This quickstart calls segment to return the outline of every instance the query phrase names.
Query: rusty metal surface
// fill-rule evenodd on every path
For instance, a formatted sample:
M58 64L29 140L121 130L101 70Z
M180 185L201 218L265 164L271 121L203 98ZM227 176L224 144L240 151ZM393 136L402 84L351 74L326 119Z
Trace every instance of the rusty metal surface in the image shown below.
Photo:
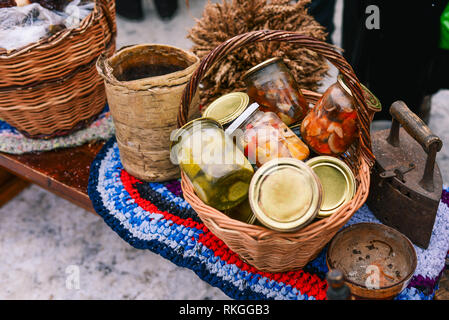
M417 257L413 245L403 234L381 224L373 223L358 223L344 229L335 236L329 245L326 260L330 270L337 268L342 271L353 296L360 299L391 299L404 289L408 285L417 265ZM377 276L376 283L371 283L369 278L372 271L376 272Z
M395 119L390 130L379 131L372 133L372 142L373 152L376 157L376 163L372 171L370 193L367 204L379 220L405 234L414 243L424 248L428 247L441 195L443 182L439 168L435 160L436 153L441 149L441 140L430 132L427 126L420 120L402 103L394 103L389 111Z

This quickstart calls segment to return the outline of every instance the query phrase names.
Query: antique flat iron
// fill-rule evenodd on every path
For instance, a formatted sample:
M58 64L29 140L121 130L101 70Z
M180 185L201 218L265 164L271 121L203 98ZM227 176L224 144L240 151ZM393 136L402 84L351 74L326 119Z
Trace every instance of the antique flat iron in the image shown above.
M396 101L389 109L393 119L391 129L379 131L372 133L372 147L376 160L371 176L370 193L367 202L368 206L378 219L388 226L392 227L406 235L413 243L423 248L428 248L442 192L442 177L436 161L436 153L442 149L442 141L432 133L426 124L408 108L404 102Z

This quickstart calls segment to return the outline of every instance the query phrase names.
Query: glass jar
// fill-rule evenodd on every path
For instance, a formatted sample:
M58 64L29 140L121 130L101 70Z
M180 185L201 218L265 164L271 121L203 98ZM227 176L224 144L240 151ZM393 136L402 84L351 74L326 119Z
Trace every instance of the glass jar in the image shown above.
M253 103L234 121L226 131L227 134L232 137L237 137L237 141L239 142L250 162L260 168L265 163L273 159L280 158L295 158L301 160L306 159L309 155L309 150L306 144L284 123L280 119L275 113L260 111L258 103Z
M281 58L277 57L268 60L254 67L245 73L243 77L248 89L247 93L252 100L260 104L262 111L270 111L275 113L285 124L289 126L300 121L305 117L309 110L308 104L296 82L289 70Z
M219 210L226 210L238 205L247 199L249 185L255 170L243 154L225 134L220 124L215 120L208 118L199 118L188 123L174 133L170 150L170 155L173 162L178 164L192 182L195 192L203 202Z
M357 119L357 112L355 108L355 101L350 90L344 83L341 75L339 75L337 82L330 86L324 93L314 107L304 119L301 126L301 136L310 148L318 154L334 156L344 153L355 140L358 134Z
M231 209L227 210L224 211L225 214L231 218L235 220L238 220L244 222L248 224L254 224L256 220L256 218L250 206L249 199L247 199L237 206Z

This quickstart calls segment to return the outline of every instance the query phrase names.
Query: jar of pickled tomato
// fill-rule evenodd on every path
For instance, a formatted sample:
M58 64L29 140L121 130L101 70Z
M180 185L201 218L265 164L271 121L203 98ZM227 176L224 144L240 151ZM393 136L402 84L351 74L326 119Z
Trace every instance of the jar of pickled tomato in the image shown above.
M309 149L305 143L273 112L264 112L260 110L258 103L253 103L234 121L226 131L229 136L237 140L250 162L260 168L265 163L273 159L282 158L295 158L301 160L308 158L309 154Z
M232 140L227 136L218 122L210 118L199 118L188 123L178 130L172 138L172 143L170 147L171 160L178 164L191 181L196 194L203 202L219 210L227 210L238 205L247 199L250 181L254 173L254 169L240 149L236 148Z
M313 151L321 155L325 155L336 156L345 152L355 140L358 134L357 119L357 112L355 108L355 101L350 90L345 84L341 75L339 75L337 82L330 86L324 93L314 107L304 119L301 126L301 135L304 140Z
M250 98L259 104L262 111L270 111L274 113L288 126L299 122L305 117L309 110L309 106L290 71L279 56L268 60L254 67L245 73L243 78L248 88L247 92Z

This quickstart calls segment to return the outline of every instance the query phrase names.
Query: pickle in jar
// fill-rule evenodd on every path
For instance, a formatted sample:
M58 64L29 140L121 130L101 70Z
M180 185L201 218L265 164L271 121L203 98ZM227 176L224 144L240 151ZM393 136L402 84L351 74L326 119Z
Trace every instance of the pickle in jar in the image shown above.
M174 142L171 146L171 152L175 153L181 168L191 181L195 192L200 199L205 203L219 210L226 210L237 206L247 198L249 186L254 170L249 162L238 148L236 148L233 142L224 132L221 126L217 121L207 118L201 118L193 121L184 126L176 133Z
M227 210L236 206L245 200L248 195L249 183L254 173L252 167L232 171L226 176L221 177L217 179L213 178L211 181L202 171L192 182L195 190L200 199L211 206L220 210Z

